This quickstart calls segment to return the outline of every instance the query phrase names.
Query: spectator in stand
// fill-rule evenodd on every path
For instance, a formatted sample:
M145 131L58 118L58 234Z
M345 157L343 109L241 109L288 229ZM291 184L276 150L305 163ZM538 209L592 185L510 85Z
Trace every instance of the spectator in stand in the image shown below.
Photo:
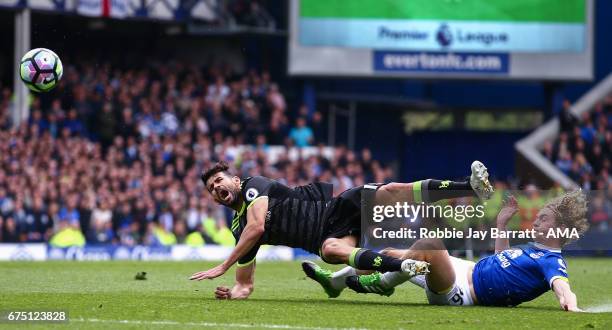
M115 116L113 112L113 105L110 103L105 103L102 108L102 111L98 115L96 121L96 132L102 144L103 148L108 147L112 142L115 136L115 132L116 124Z
M306 121L303 117L299 117L296 121L296 126L290 130L289 137L297 147L305 147L311 145L314 140L314 135L312 129L306 126Z
M560 124L560 128L561 132L569 133L573 130L576 124L576 120L572 113L570 112L571 106L571 105L570 101L566 99L563 102L562 110L559 116Z
M590 114L588 113L584 113L582 126L580 130L580 136L586 143L586 144L590 145L592 144L595 137L596 131L593 125Z
M60 209L59 216L61 221L67 221L69 225L75 228L80 228L80 214L77 208L78 202L78 197L75 193L71 193L67 198L65 206Z
M267 139L269 143L274 145L285 144L288 130L287 126L288 120L286 116L282 111L277 110L272 113L269 126Z
M599 191L594 197L589 209L591 223L591 227L598 231L607 231L611 225L610 221L612 221L610 216L612 213L612 204L611 200L605 198L605 191Z
M128 236L132 227L131 225L134 221L132 213L132 208L129 202L123 202L119 208L119 209L112 212L112 226L114 231L118 232L121 227Z
M62 128L67 128L72 136L79 135L77 136L84 135L85 135L85 127L79 118L76 109L71 109L68 113L67 117L64 121L62 126L64 127Z
M229 87L225 84L225 80L223 76L220 75L216 77L214 84L209 86L206 98L206 102L211 105L213 104L217 104L221 105L229 95L230 91Z
M98 204L98 207L93 210L91 214L90 228L90 232L87 236L89 240L100 243L103 242L109 242L113 237L112 233L113 226L112 221L113 213L109 204L107 198L102 197Z
M5 216L5 217L9 215L13 208L13 202L11 197L7 195L6 190L4 187L0 186L0 215Z
M284 112L286 109L286 102L283 95L281 94L279 90L278 85L274 84L270 84L270 89L267 96L268 102L272 110L273 111L277 111Z
M29 242L45 242L51 237L53 224L51 219L48 217L44 208L44 200L39 196L35 196L31 208L27 210L27 216L25 230L27 236L26 240Z
M3 242L10 243L16 243L21 241L18 230L17 225L13 217L9 216L4 220L4 228L2 236L3 238Z
M326 141L327 137L327 127L328 126L324 125L323 119L323 115L319 111L315 111L312 116L312 118L309 124L313 131L313 135L315 136L318 141Z
M42 111L40 110L34 110L28 120L29 126L36 125L39 129L41 131L46 127L46 123L44 119L43 118Z
M19 241L26 241L28 236L27 229L27 225L28 216L24 206L23 200L17 197L14 208L12 212L12 217L16 224L17 232L19 236Z

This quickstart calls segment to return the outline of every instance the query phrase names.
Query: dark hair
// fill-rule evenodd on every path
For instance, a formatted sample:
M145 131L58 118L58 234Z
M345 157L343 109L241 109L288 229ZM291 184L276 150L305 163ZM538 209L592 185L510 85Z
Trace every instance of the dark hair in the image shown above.
M202 173L201 178L201 179L205 186L209 178L220 172L226 172L228 175L229 166L226 162L222 161L221 161L219 162L218 162L212 167Z

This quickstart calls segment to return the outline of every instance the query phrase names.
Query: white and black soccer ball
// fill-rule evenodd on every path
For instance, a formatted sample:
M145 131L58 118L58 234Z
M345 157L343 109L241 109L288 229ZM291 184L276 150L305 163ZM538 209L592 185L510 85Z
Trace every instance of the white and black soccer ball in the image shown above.
M53 89L57 85L63 74L63 68L60 58L52 51L45 48L37 48L29 51L22 57L20 64L20 76L22 80L30 90L37 92L47 92Z

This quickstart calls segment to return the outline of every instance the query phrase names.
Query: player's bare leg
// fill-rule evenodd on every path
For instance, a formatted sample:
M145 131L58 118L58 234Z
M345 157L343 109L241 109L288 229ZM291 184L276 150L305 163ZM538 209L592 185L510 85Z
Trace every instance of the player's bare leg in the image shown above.
M359 242L359 238L356 236L346 236L341 238L329 238L324 241L322 245L321 252L322 257L327 263L334 264L343 264L341 263L349 264L349 258L351 254Z

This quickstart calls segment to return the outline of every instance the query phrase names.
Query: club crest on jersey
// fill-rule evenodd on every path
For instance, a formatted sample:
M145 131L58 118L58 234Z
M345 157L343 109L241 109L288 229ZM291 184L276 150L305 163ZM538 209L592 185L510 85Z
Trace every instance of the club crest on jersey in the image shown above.
M530 257L534 259L537 259L545 255L544 254L543 252L538 252L536 253L530 253Z
M246 195L246 200L249 202L253 201L259 194L258 190L255 188L249 188L246 192L245 197Z
M523 251L520 249L508 249L510 250L506 250L507 255L512 259L515 259L519 257L523 254Z

